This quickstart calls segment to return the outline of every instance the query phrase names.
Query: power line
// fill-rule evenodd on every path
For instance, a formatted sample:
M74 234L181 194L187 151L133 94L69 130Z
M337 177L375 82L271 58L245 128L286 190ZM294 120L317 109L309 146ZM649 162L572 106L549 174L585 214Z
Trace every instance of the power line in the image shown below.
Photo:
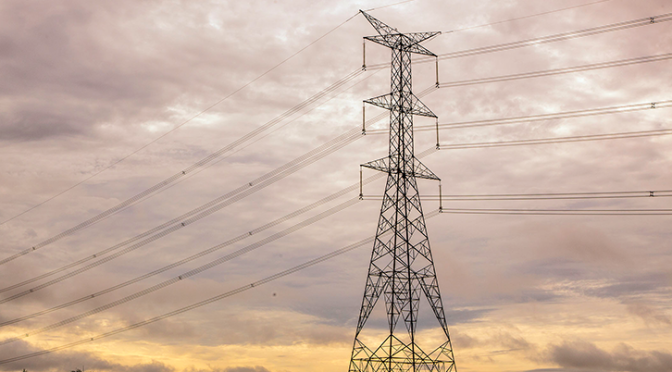
M163 281L155 285L93 309L42 328L31 331L19 336L14 337L0 341L0 345L9 343L30 337L30 336L60 327L115 307L147 295L191 277L252 251L310 225L347 208L358 202L358 198L353 198L346 201L321 213L307 219L286 229L236 251L174 277ZM219 249L228 243L223 243L219 245L210 249Z
M1 345L58 327L111 308L143 296L201 272L265 245L335 213L354 204L360 198L355 198L341 204L271 236L199 267L172 279L165 281L150 288L135 293L124 298L102 306L98 308L37 330L29 332L23 335L1 341ZM322 205L345 195L355 190L360 184L355 184L307 206L225 242L200 252L181 260L125 282L60 305L32 314L0 323L0 327L16 323L42 315L86 301L138 282L184 264L238 242ZM385 174L379 173L362 181L363 184L367 184L382 177ZM419 159L435 151L434 147L422 152L418 155Z
M322 39L354 18L360 13L358 12L321 36L314 40L304 47L272 67L260 75L211 105L207 107L188 119L161 135L140 147L129 154L115 161L108 166L86 178L80 181L60 192L37 204L10 218L0 222L1 225L17 218L37 208L62 195L115 166L171 133L192 121L246 88L282 65ZM5 260L0 260L0 265L6 262Z
M469 149L474 148L506 147L509 146L520 146L562 143L577 142L620 139L659 136L672 134L672 129L662 129L658 130L642 131L591 135L573 136L538 139L492 142L468 143L440 145L440 150Z
M295 114L326 96L358 76L363 72L358 69L308 99L288 110L284 113L213 153L188 167L167 178L151 187L91 218L77 225L47 239L29 248L23 250L0 261L0 265L11 261L17 258L44 247L63 238L92 225L142 200L155 193L203 168L213 164L219 158L237 148L240 149L243 145L279 123Z
M125 287L172 269L207 255L256 235L264 231L316 208L354 191L359 187L359 184L354 184L344 189L275 220L256 228L250 230L240 235L225 242L190 256L148 273L116 285L59 305L32 314L1 322L0 327L6 326L53 312L73 305L78 304ZM377 174L362 180L363 184L367 184L382 177L382 174ZM245 250L249 250L249 246L233 253L232 254ZM259 247L269 242L265 242L257 246Z
M138 282L189 262L214 252L227 246L238 242L242 240L311 210L355 190L360 184L355 184L285 216L245 233L222 244L200 252L181 260L125 282L62 304L25 316L17 318L0 323L0 327L16 323L42 315L86 301ZM363 180L362 183L367 184L379 178L384 174L377 174ZM435 151L434 147L420 153L417 158L421 158ZM14 286L24 285L28 283L24 282ZM379 119L375 118L368 121L373 122ZM37 278L33 278L32 281L44 278L43 277ZM70 267L64 267L63 270Z
M439 124L439 128L448 130L487 126L505 125L558 119L562 119L611 114L615 114L657 109L660 108L672 108L672 100L662 101L634 104L588 109L562 112L506 118L487 119L481 120ZM414 126L414 130L419 131L433 131L437 129L435 125ZM367 134L379 134L383 132L382 130L367 131Z
M350 245L314 259L249 284L207 299L143 321L139 322L88 338L55 347L2 360L0 360L0 365L9 363L51 353L115 335L137 328L201 307L260 286L328 260L353 250L369 244L373 242L374 237L370 237L359 241ZM428 219L438 215L438 209L425 215L426 219Z
M140 241L112 254L73 271L29 289L0 300L0 304L25 296L74 276L139 248L187 226L229 205L234 203L251 194L262 189L299 170L336 151L357 139L362 137L358 129L345 133L292 161L268 173L261 177L174 219L152 229L135 237L75 262L28 280L0 289L0 293L34 282L97 258L138 240Z
M567 196L588 196L611 195L630 195L645 194L649 197L662 196L670 196L668 195L658 195L661 194L667 194L672 193L672 190L639 190L637 191L607 191L585 192L546 193L520 193L498 194L445 194L444 196L460 198L483 197L538 197L536 196L544 197Z
M189 174L184 178L170 185L143 199L142 201L147 200L177 185L181 182L221 162L238 153L244 149L256 143L273 134L298 119L320 107L320 106L329 102L344 92L365 81L377 74L380 70L378 70L357 82L344 89L343 91L335 95L332 95L319 105L313 107L308 110L301 113L289 120L258 136L254 139L246 143L229 153ZM366 122L368 123L372 123L380 119L377 117Z
M571 193L541 193L519 194L473 194L469 195L451 194L442 195L430 194L421 196L423 200L430 200L435 201L439 200L446 201L520 201L543 200L572 200L595 199L614 199L637 198L668 197L672 197L672 190L647 190L645 191L623 191ZM382 195L364 195L362 200L381 200Z
M600 115L624 113L662 108L672 108L672 100L624 105L571 111L506 118L487 119L470 121L438 124L439 128L448 130L488 126L493 126L523 123L550 120L583 117ZM414 131L436 131L436 125L414 126ZM367 130L367 134L384 134L388 131L381 129L375 129L371 130Z
M115 258L138 248L186 226L187 222L191 223L231 204L261 189L334 152L361 137L358 129L352 129L339 136L274 170L236 189L154 228L125 241L69 264L11 286L0 289L0 293L15 289L48 277L80 265L142 239L146 239L116 254ZM374 117L366 122L368 124L375 123L385 114ZM100 261L89 265L97 266L105 262ZM25 295L31 292L21 292ZM1 304L6 300L0 300ZM62 280L67 279L61 276Z
M582 215L595 216L667 216L672 215L672 209L582 209L493 209L465 209L445 208L439 213L446 214L463 214L516 215L569 215L578 216Z
M616 67L667 60L672 58L672 53L666 53L657 55L640 57L614 61L564 68L539 71L498 76L494 77L474 79L459 81L439 83L439 88L446 88L479 84L514 80L532 78L556 75L615 67Z
M494 52L558 41L562 41L580 37L589 36L614 31L655 24L672 20L672 13L665 14L606 25L592 28L540 37L515 42L507 43L453 52L441 54L437 57L440 59L449 59ZM422 61L418 59L418 63L424 62L424 60L432 61L435 59L425 57Z
M622 22L591 28L541 37L527 39L515 42L497 44L489 46L470 49L446 53L438 55L437 59L450 59L502 51L546 43L561 41L615 31L638 27L651 25L672 20L672 12L651 17L648 17ZM413 61L414 64L432 62L437 58L419 58ZM387 67L390 65L385 63L368 65L366 69L375 69Z

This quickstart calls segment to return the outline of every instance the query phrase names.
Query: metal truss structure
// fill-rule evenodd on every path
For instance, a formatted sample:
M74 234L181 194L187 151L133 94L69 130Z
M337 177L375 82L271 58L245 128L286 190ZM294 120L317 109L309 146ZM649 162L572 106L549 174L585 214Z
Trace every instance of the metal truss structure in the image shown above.
M456 372L453 352L433 261L416 178L440 180L414 156L413 115L437 118L412 92L411 53L437 57L419 43L436 36L440 32L408 33L404 34L362 11L365 17L379 34L364 39L389 47L392 51L391 84L391 93L370 99L364 102L390 110L390 133L389 156L361 165L388 174L363 300L356 331L349 372L405 371L423 371ZM416 342L419 307L422 293L426 298L442 330L441 341L426 351ZM373 343L363 334L368 319L381 296L383 296L389 329ZM397 326L401 319L406 329Z

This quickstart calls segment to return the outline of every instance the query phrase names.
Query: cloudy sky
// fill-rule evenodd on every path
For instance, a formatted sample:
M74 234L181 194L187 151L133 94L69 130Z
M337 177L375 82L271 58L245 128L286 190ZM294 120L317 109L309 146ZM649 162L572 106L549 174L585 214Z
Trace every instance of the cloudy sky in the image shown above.
M442 150L427 152L422 161L442 179L443 195L637 192L658 191L660 197L532 200L443 201L443 209L614 210L615 215L505 215L445 213L426 220L459 371L662 372L672 367L672 215L640 215L672 207L662 190L672 190L672 136L661 136L489 148L451 149L449 145L668 130L671 71L672 16L569 39L453 58L450 53L588 29L672 13L669 0L417 0L387 7L397 1L179 1L175 0L61 1L5 0L0 3L0 261L0 279L0 371L41 371L264 372L343 371L347 370L372 244L355 245L375 233L384 179L376 178L364 185L365 200L357 201L360 164L387 155L387 137L374 132L388 126L385 111L367 107L368 135L345 136L362 125L362 100L389 92L389 69L371 67L389 62L389 49L370 43L366 45L367 71L362 71L362 37L376 34L358 10L363 9L402 32L443 31L424 46L442 57L439 68L440 89L428 89L422 101L438 115L440 124L529 116L658 102L656 109L466 128L441 127ZM560 69L661 55L658 61L453 87L453 82ZM318 264L262 284L250 284L352 244L357 248ZM414 64L414 92L423 92L435 84L434 62ZM228 293L219 300L141 327L100 338L96 337ZM426 213L439 209L437 182L419 181ZM435 148L435 132L416 132L417 153ZM93 338L89 341L36 357L30 354ZM430 322L419 331L429 339L436 331ZM435 121L417 117L416 127L433 125ZM648 210L637 215L623 215L625 210Z

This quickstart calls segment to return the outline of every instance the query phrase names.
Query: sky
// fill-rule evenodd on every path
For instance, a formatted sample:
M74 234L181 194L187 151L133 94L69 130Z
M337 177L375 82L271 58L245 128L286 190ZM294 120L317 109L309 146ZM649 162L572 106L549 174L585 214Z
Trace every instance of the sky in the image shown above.
M363 185L364 200L358 201L359 164L387 156L386 113L380 108L366 107L368 135L340 136L361 131L363 100L389 92L389 69L375 67L389 63L390 53L384 46L366 43L366 71L362 71L362 38L376 33L357 10L362 9L402 32L442 31L423 46L439 55L575 31L672 13L672 2L665 0L487 0L341 1L76 1L0 1L0 260L28 252L0 266L0 371L26 371L259 372L345 371L348 367L372 243L358 244L375 233L385 179L378 177ZM669 215L536 215L436 213L426 220L458 371L592 372L597 371L657 372L672 371L672 253ZM451 150L449 145L580 136L670 129L669 109L659 104L656 109L468 128L441 127L439 152L434 131L416 131L415 147L424 164L441 178L442 195L623 192L671 190L672 137L664 135L593 141ZM668 83L672 78L670 59L547 76L456 86L449 83L661 55L672 52L672 22L654 20L641 26L487 53L439 60L439 90L434 63L413 64L413 89L444 124L548 114L671 100ZM671 199L661 197L496 201L442 201L445 212L469 209L644 210L672 208ZM97 337L217 296L221 299L146 325L101 338ZM420 180L425 214L439 209L437 181ZM353 249L307 268L276 278L271 276L350 245ZM81 344L11 362L5 361L83 340ZM138 200L99 219L95 217L139 194ZM430 340L438 330L428 321L418 336ZM434 119L415 117L415 127L435 125ZM300 157L327 143L336 146ZM421 303L421 318L433 316ZM381 321L371 320L372 329L383 329ZM376 175L374 170L364 170L365 180ZM167 179L165 186L142 193Z

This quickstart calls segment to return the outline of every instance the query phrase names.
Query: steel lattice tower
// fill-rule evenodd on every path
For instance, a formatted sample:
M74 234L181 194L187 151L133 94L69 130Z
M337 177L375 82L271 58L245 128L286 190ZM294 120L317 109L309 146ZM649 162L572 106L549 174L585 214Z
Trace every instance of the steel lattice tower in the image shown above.
M440 180L414 156L413 115L436 117L412 92L411 53L437 57L419 44L439 34L439 32L409 33L403 34L366 13L361 11L379 35L364 38L390 48L392 52L391 83L391 93L369 99L364 102L390 110L390 133L389 156L361 165L388 174L363 300L356 331L349 372L406 371L435 371L439 372L456 371L453 353L429 242L416 179L420 178ZM416 343L416 332L421 292L426 297L446 337L427 353ZM380 344L367 345L361 332L381 295L384 296L389 333ZM406 331L397 328L400 318L404 323Z

